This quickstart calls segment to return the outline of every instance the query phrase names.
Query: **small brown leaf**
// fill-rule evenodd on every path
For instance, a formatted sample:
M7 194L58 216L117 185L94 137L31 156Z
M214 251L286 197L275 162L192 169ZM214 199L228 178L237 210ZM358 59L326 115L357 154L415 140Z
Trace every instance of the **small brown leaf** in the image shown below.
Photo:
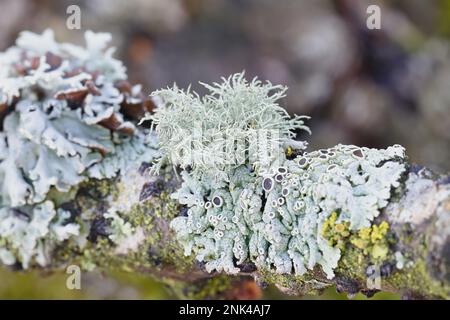
M115 131L116 130L120 127L121 123L120 121L114 113L110 116L110 117L99 122L97 123L104 127L111 130Z
M99 122L97 123L100 125L108 129L113 131L117 131L127 135L133 135L134 133L134 128L130 126L124 125L124 123L113 113L110 117Z
M80 102L84 101L85 98L89 92L90 91L86 88L82 88L78 89L72 89L65 91L59 92L55 94L55 99L62 100L66 100Z
M260 299L262 295L262 291L258 286L253 279L244 279L246 280L237 281L231 287L225 294L225 298L231 300L253 300Z
M144 116L146 112L150 112L154 109L154 104L151 98L145 98L142 93L138 98L133 98L138 100L140 102L132 103L129 101L131 100L130 96L126 95L124 100L121 104L121 112L127 117L136 120L140 119Z
M151 98L147 97L140 91L138 95L132 96L133 87L129 81L125 80L120 80L115 83L115 86L124 96L123 102L121 104L121 108L120 112L130 119L136 120L140 119L144 116L146 112L151 112L154 107L154 103Z

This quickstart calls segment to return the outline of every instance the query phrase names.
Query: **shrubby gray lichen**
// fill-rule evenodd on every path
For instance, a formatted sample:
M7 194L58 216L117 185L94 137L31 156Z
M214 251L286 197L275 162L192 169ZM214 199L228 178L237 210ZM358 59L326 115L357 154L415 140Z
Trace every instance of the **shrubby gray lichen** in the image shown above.
M387 204L393 188L398 187L401 176L405 170L405 156L403 147L397 145L381 150L342 145L309 153L305 151L306 143L292 141L296 129L306 129L300 117L290 120L276 102L285 89L269 97L269 93L276 87L256 81L246 82L242 74L237 74L213 86L206 86L212 93L201 99L195 94L174 88L156 92L162 100L153 118L161 141L161 149L170 163L183 169L181 174L183 181L181 188L171 196L189 208L186 216L180 216L174 219L171 224L187 255L194 254L198 260L206 263L206 271L216 270L234 274L239 272L242 264L251 262L261 269L270 269L282 274L293 273L301 275L319 264L330 279L341 255L340 250L329 245L321 233L323 223L333 212L338 213L338 222L349 222L351 229L356 230L369 226L373 220ZM223 151L236 152L239 144L232 144L223 149L223 144L218 147L209 135L206 143L190 140L186 133L195 134L191 127L192 120L199 121L200 127L212 130L217 138L223 130L232 129L234 140L244 137L244 146L248 146L247 132L255 128L276 128L279 132L274 157L270 159L268 166L261 166L259 159L253 160L249 157L239 163L217 166L204 163L187 163L184 154L171 151L189 149L195 154L207 150L211 154ZM285 155L294 151L298 156L289 158Z
M190 167L191 174L197 177L204 174L227 180L227 171L240 165L245 159L245 153L257 155L254 165L259 166L265 166L276 160L281 151L281 147L292 144L302 147L304 143L295 141L295 129L309 130L304 124L305 116L296 116L291 119L287 111L278 105L277 101L285 96L286 87L278 85L273 85L269 82L263 85L260 81L255 78L249 83L244 79L244 73L239 73L212 85L201 84L210 92L202 98L189 90L184 91L176 87L156 91L152 94L159 99L163 105L145 118L153 121L153 125L158 136L160 149L163 156L155 170L166 161L183 169ZM250 149L258 146L254 141L261 140L260 134L265 134L264 140L265 148ZM272 152L267 152L270 147Z
M85 33L86 48L55 41L53 31L47 30L41 35L28 32L22 32L15 46L0 54L0 253L4 263L19 260L25 268L34 262L41 264L48 262L48 255L44 253L52 247L51 243L59 242L77 234L79 226L73 222L67 223L67 212L55 208L47 196L51 190L61 193L67 193L89 178L101 179L114 177L120 172L144 161L149 161L157 154L154 145L155 136L144 134L143 130L137 129L133 122L151 108L142 94L140 86L130 86L126 80L125 68L120 61L113 58L114 48L106 47L111 37L108 33L94 33L90 31Z

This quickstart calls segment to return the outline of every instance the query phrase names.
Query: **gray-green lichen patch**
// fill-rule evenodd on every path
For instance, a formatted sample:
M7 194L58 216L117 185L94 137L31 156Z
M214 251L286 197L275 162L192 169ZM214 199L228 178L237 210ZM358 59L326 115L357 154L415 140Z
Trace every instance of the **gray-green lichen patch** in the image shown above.
M410 173L406 184L405 197L401 202L394 202L387 208L390 218L393 222L402 224L407 223L411 223L415 225L419 225L431 217L439 207L440 203L450 196L450 188L442 187L438 185L430 178L414 173Z
M372 221L387 204L392 188L398 187L398 181L405 168L402 162L404 149L398 146L380 150L340 145L333 148L305 154L293 160L286 160L283 165L260 175L255 174L249 167L242 166L234 170L229 183L222 188L212 189L208 180L197 180L183 172L183 186L173 195L177 200L189 207L188 216L175 218L171 224L184 245L187 254L195 253L198 260L206 262L206 269L237 273L240 265L247 261L253 262L260 268L273 269L279 273L292 273L303 275L308 269L312 270L316 264L321 265L326 274L331 278L340 256L340 250L329 245L327 240L321 235L322 225L333 212L339 212L338 222L348 222L352 230L359 230L370 226ZM217 198L221 199L221 205L214 205Z
M298 116L294 122L280 112L278 105L269 93L274 88L271 84L263 85L260 81L246 82L241 73L212 86L205 86L213 93L202 99L195 95L175 88L157 92L162 101L153 119L162 143L161 149L166 160L184 169L182 173L183 185L172 196L188 208L187 216L174 218L171 224L185 250L185 255L194 255L197 260L204 262L207 271L217 270L235 274L246 264L253 263L260 269L273 270L277 273L302 275L319 264L329 278L333 278L340 256L340 249L330 245L321 232L324 222L334 212L339 213L338 222L347 222L352 230L358 230L370 226L373 220L387 204L393 189L399 186L405 167L404 149L397 145L381 150L342 145L309 153L304 151L306 143L293 141L294 130L305 127ZM174 132L189 132L191 122L185 119L194 119L201 122L201 126L217 133L230 128L235 131L239 131L245 142L249 142L247 134L254 128L274 127L278 132L277 139L264 146L273 145L275 152L266 165L261 165L260 159L252 160L250 156L238 164L217 166L195 161L198 152L221 152L212 137L208 136L207 143L195 140L192 147L189 137L170 140ZM184 153L170 152L189 149L193 152L194 163L188 164ZM298 148L296 158L288 160L285 155L293 146ZM222 149L232 153L240 153L238 143ZM239 140L237 132L232 140ZM238 113L243 108L248 114ZM229 123L221 119L232 119Z
M80 47L55 41L52 30L48 30L40 35L28 32L21 33L15 45L0 54L0 100L3 107L0 116L0 209L2 213L0 220L0 251L4 261L11 262L13 256L27 268L33 261L42 265L50 259L49 254L43 254L43 248L48 251L54 242L62 241L70 236L52 237L52 230L60 224L69 226L91 222L88 215L81 216L81 222L65 222L66 212L55 208L54 201L74 192L79 185L89 179L113 178L131 167L139 166L142 161L151 161L157 154L155 147L155 136L146 134L135 126L134 121L150 109L150 105L141 92L140 86L132 86L127 82L125 69L121 62L111 57L115 49L107 46L111 36L105 33L94 33L90 31L85 33L86 47ZM122 230L120 223L111 211L109 218L118 229Z

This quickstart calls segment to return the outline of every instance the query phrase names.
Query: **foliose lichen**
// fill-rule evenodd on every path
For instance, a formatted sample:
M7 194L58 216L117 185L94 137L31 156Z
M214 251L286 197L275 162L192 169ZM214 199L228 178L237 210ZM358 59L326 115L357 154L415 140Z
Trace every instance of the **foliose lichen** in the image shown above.
M80 225L72 223L67 223L70 217L70 212L59 209L55 209L54 204L50 201L46 201L34 206L26 206L19 209L9 208L4 207L0 208L0 261L6 265L12 265L16 263L17 259L21 262L23 267L27 268L33 260L41 266L45 266L47 261L54 246L57 243L79 234Z
M399 187L399 181L405 169L405 156L403 147L397 145L381 150L342 145L327 149L310 152L305 151L306 143L293 141L297 129L306 129L301 117L289 118L276 101L284 95L285 88L262 83L256 79L248 83L240 73L212 86L204 85L211 93L202 98L193 93L175 88L155 92L161 101L152 119L160 139L164 160L182 169L182 186L172 196L188 208L187 216L176 217L171 224L187 255L195 255L196 259L205 263L206 270L210 272L214 270L235 274L241 271L240 267L253 262L260 270L273 270L278 273L302 275L319 264L329 278L333 278L335 269L341 255L339 247L333 246L323 235L324 224L331 215L335 214L335 222L347 225L350 230L364 230L388 203L393 188ZM251 158L252 140L248 138L253 129L262 130L273 127L278 132L267 139L256 141L264 147L274 146L268 161ZM247 151L247 157L231 164L197 162L199 154L206 152L209 156L223 152L241 154L241 148ZM194 136L199 133L193 130L192 121L214 133L202 140ZM219 138L224 131L233 138L228 144ZM285 155L299 154L294 159ZM193 153L187 159L187 150Z
M157 151L153 148L155 137L134 126L135 121L152 108L152 102L144 97L139 86L131 86L128 82L123 64L112 57L114 50L106 45L112 37L106 33L94 33L90 31L85 32L86 48L55 41L53 31L47 30L40 35L29 32L21 33L15 45L0 54L0 260L9 264L19 261L25 269L33 262L45 264L49 258L46 252L56 243L78 234L79 224L68 217L67 212L56 208L52 201L56 193L67 193L76 189L79 184L88 179L112 178L122 171L154 157Z

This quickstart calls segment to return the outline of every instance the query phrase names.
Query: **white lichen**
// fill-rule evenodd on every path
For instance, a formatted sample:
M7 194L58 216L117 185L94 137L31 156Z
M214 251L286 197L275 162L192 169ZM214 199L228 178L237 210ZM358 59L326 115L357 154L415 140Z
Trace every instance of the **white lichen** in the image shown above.
M305 127L298 116L291 122L268 95L273 85L266 86L255 80L249 84L238 74L213 87L207 86L215 95L200 99L196 94L186 93L176 88L157 92L164 103L153 119L162 143L161 151L166 153L166 159L172 164L184 169L181 175L183 180L182 186L172 196L188 208L187 216L181 216L174 219L171 224L187 255L194 254L198 260L204 262L207 271L223 271L227 273L238 273L242 264L251 262L261 269L268 269L284 274L292 273L301 275L319 265L330 279L341 255L340 250L330 246L321 233L323 223L335 211L338 215L338 221L349 222L351 229L356 230L369 226L373 220L387 204L393 189L399 186L399 181L405 169L403 147L397 145L381 150L341 145L331 148L308 153L303 151L306 144L293 142L294 130ZM262 167L248 158L238 165L220 166L208 166L204 163L186 163L184 158L171 151L191 147L183 144L192 141L188 135L181 137L178 133L190 127L192 119L202 121L202 126L216 131L241 129L274 127L280 130L275 150L277 161L271 161L269 167ZM194 143L193 152L203 152L210 147L209 152L220 152L213 147L214 143L208 135L208 144ZM300 155L287 160L286 154L295 151ZM245 109L243 114L237 108ZM231 147L228 152L236 151Z
M109 239L118 245L122 241L132 236L135 231L133 227L130 223L126 221L120 216L115 207L111 207L104 215L105 218L109 220L110 224L109 231L108 229L109 235Z
M450 194L450 190L443 189L439 189L435 182L431 178L422 177L415 173L410 173L405 188L405 195L403 201L400 203L392 203L387 209L393 222L402 224L409 223L419 225L431 217L436 211L443 200L448 198Z
M185 91L180 89L176 85L172 88L157 91L152 94L159 98L160 103L154 114L148 115L144 120L148 119L152 120L159 139L159 146L163 156L159 163L166 161L183 169L191 167L191 174L197 177L203 174L215 176L220 180L228 180L227 172L245 162L246 154L256 157L250 163L255 166L265 166L276 160L281 151L283 145L296 144L300 142L294 142L295 130L300 129L309 130L304 124L303 120L308 117L295 116L291 119L286 110L279 106L277 101L285 96L286 87L278 85L273 85L268 81L265 85L255 77L251 82L247 82L243 73L239 73L212 85L202 84L209 92L205 96L201 97L189 90ZM262 148L256 142L264 143L266 148Z

